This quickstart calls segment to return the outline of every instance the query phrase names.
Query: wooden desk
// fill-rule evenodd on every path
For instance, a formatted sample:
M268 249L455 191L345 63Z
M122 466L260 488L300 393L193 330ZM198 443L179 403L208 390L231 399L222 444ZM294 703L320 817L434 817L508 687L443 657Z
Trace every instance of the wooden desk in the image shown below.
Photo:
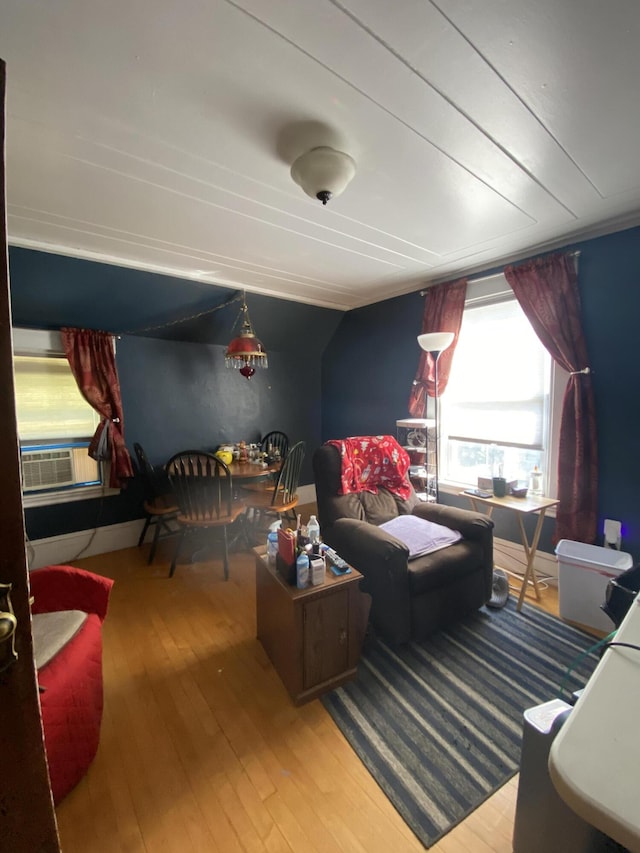
M536 599L540 601L540 592L536 576L534 563L546 509L559 504L559 500L542 497L530 496L519 498L511 496L499 497L481 498L462 492L460 494L470 499L474 510L491 516L493 511L494 507L503 508L515 513L517 518L522 542L526 558L526 567L516 609L521 610L529 582L533 585ZM530 543L524 526L523 517L528 514L538 514L538 520Z
M371 601L371 596L360 591L359 585L362 575L354 568L350 574L337 577L327 570L324 584L300 589L286 583L266 559L266 547L253 548L256 561L256 600L257 636L295 704L299 705L341 685L355 677L365 633Z
M637 736L638 709L640 705L640 652L637 648L614 647L606 650L584 690L552 744L549 757L549 772L554 785L563 800L582 818L633 852L640 852L640 811L638 807L638 768L640 760L640 742ZM640 600L637 596L616 634L615 641L640 645Z

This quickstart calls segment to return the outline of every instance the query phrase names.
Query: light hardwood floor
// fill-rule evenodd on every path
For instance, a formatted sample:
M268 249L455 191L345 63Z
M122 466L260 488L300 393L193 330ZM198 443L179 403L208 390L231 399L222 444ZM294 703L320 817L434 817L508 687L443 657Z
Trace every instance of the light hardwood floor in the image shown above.
M318 700L295 709L256 637L254 563L251 552L233 554L229 581L224 583L220 560L179 566L173 579L168 579L168 551L161 549L153 566L146 566L147 546L76 561L77 565L115 579L109 613L104 626L105 707L99 752L87 775L56 810L64 853L188 853L200 851L227 853L337 851L353 853L410 853L424 849L374 782ZM510 853L517 791L517 776L430 849L435 853ZM557 614L557 595L553 587L544 593L543 607Z

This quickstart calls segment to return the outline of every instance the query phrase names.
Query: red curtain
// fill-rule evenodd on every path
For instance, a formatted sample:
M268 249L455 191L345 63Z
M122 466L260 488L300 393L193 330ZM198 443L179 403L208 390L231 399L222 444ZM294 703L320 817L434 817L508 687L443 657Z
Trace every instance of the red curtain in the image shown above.
M446 389L454 352L457 342L463 315L467 284L467 278L430 287L427 292L421 333L440 332L453 332L455 336L454 341L441 355L438 361L438 397ZM412 417L421 418L426 416L427 396L435 397L435 362L430 353L421 350L418 368L409 399L409 412Z
M591 374L582 372L589 364L580 315L580 299L574 257L567 254L555 254L550 256L533 260L519 266L508 265L503 272L526 315L544 346L557 363L571 373L564 397L559 444L558 491L559 504L557 513L556 540L564 538L593 544L597 536L597 496L598 478L595 404Z
M111 463L109 487L122 488L133 475L131 460L125 444L121 394L114 353L112 338L108 333L84 329L62 328L61 335L65 352L80 391L89 404L101 415L101 422L92 439L88 454L95 459L104 458L100 449L106 445Z

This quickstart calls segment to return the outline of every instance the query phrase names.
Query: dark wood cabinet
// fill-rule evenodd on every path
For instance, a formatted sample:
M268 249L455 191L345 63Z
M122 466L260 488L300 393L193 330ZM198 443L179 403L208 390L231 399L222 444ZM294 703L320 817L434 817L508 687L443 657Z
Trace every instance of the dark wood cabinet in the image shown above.
M256 548L256 599L257 635L295 704L301 704L355 677L367 623L370 606L370 596L360 591L359 586L362 575L354 569L349 575L337 577L326 571L324 584L301 589L287 584L267 561L264 548Z

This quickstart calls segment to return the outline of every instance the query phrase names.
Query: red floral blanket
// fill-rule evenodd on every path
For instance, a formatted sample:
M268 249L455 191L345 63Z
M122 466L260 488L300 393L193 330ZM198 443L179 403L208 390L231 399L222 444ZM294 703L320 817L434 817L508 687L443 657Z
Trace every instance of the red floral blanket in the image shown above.
M405 501L411 495L411 487L406 476L410 462L408 454L398 443L395 438L389 435L383 436L361 436L351 437L340 440L331 440L325 443L335 446L340 454L342 462L341 485L343 495L363 491L378 492L378 488L382 487Z

